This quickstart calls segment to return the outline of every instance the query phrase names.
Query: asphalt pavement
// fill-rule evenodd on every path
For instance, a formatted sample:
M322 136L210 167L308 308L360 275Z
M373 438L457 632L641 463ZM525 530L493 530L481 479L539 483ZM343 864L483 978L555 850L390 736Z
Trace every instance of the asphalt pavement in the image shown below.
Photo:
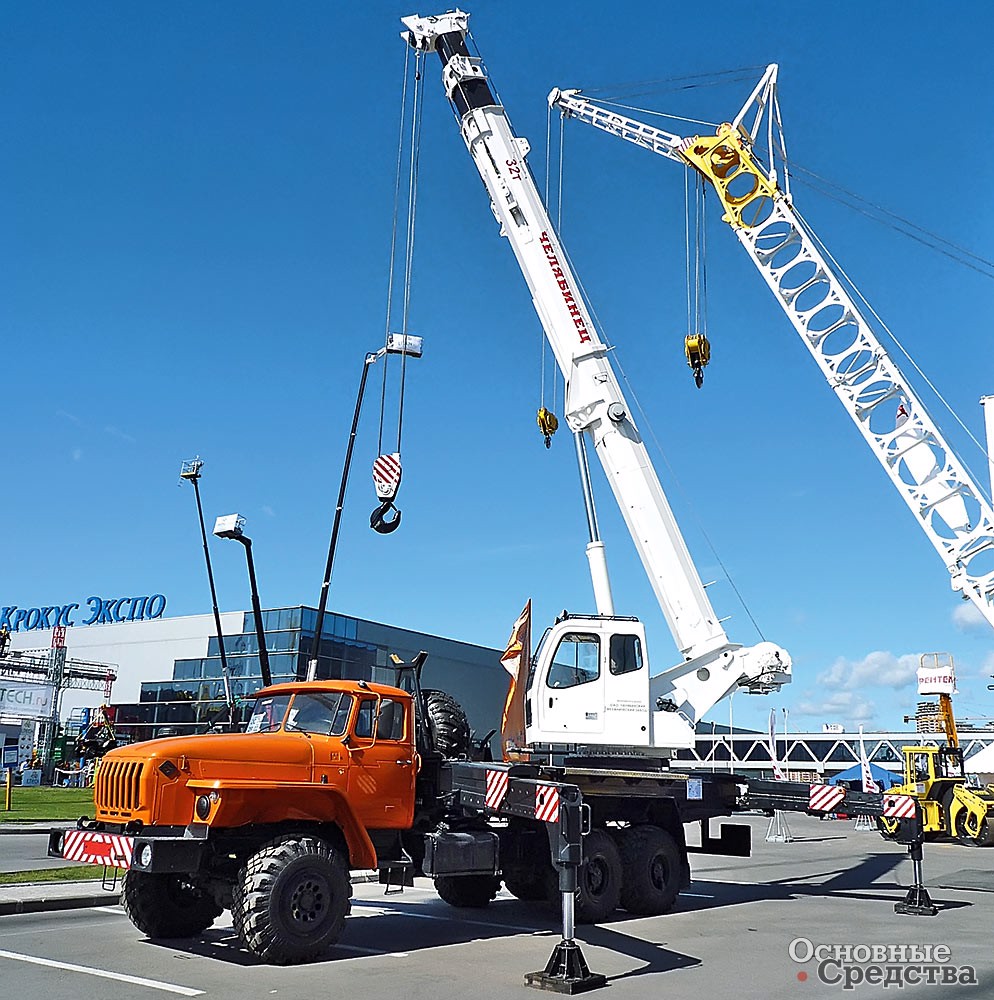
M949 996L986 997L994 996L994 957L988 937L994 892L994 849L972 849L952 842L925 845L925 881L940 911L936 917L904 917L893 913L913 878L906 851L871 832L854 831L851 821L821 821L805 816L790 817L792 843L765 843L766 818L744 817L753 829L754 857L694 856L694 882L671 915L636 919L620 911L604 925L576 929L591 970L608 976L611 997L638 1000L654 993L684 999L734 991L737 1000L768 1000L770 996L844 997L841 976L870 974L859 950L876 948L901 957L881 973L892 978L904 1000L940 996L937 983L911 982L920 972L912 957L923 949L941 948L962 980ZM203 937L185 942L150 942L128 922L113 893L102 890L99 882L0 886L0 981L14 991L4 995L43 995L48 1000L76 1000L87 988L99 988L105 1000L167 992L229 1000L264 994L303 995L327 992L330 974L339 992L360 1000L400 994L412 1000L503 1000L512 995L526 996L523 973L543 967L559 936L556 915L502 894L486 910L456 910L439 901L428 880L420 879L415 889L385 897L381 885L355 885L352 914L341 942L314 964L286 969L262 965L240 947L227 913ZM806 948L854 953L856 965L822 967L801 954ZM855 994L889 996L896 992L861 980Z

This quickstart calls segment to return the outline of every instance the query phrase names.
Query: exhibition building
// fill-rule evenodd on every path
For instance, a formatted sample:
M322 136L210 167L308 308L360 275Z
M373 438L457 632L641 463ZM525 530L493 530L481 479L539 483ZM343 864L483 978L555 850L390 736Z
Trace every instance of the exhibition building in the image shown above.
M53 686L52 697L62 719L87 718L86 711L109 701L118 737L133 741L201 731L224 708L226 695L221 650L214 614L165 617L166 597L156 594L148 598L89 599L88 604L35 609L0 608L0 628L10 628L9 651L0 661L1 673L26 685ZM501 651L331 612L324 616L316 677L397 682L390 654L409 662L420 650L429 653L423 676L424 686L448 691L461 702L478 737L498 727L509 677L500 664ZM298 606L261 611L273 683L305 678L312 655L317 613L312 607ZM262 680L256 626L252 612L221 612L221 634L231 693L237 700L261 688ZM0 704L0 738L16 739L23 721L14 704ZM106 677L106 684L73 684L73 676ZM30 677L30 665L52 663L52 669L36 668L37 678ZM8 683L12 695L17 684Z

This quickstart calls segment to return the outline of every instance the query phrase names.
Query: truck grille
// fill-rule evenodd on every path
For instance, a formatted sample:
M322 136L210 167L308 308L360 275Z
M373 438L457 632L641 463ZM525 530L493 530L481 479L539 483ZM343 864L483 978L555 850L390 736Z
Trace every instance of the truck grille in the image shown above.
M141 777L144 765L144 761L124 760L105 760L98 769L96 784L95 801L99 811L114 814L129 814L140 808Z

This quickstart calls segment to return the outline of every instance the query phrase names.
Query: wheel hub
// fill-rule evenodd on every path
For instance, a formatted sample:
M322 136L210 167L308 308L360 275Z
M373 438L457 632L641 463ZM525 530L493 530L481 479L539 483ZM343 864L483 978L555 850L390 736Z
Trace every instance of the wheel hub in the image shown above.
M312 924L323 916L327 908L327 888L322 880L312 877L301 880L294 888L290 902L290 909L293 919L300 924Z
M654 888L661 891L667 887L669 876L669 869L665 858L658 854L651 859L649 867L649 875L650 881Z

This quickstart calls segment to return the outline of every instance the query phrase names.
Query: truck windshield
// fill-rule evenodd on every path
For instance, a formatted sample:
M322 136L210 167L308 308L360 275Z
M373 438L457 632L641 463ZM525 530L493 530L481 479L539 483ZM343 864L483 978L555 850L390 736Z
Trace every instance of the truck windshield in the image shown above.
M278 730L281 725L290 701L290 695L276 695L257 699L246 728L246 733L272 732Z
M341 692L317 692L315 693L300 693L296 695L287 717L285 727L286 731L299 731L323 735L342 735L345 730L353 702L352 696Z

